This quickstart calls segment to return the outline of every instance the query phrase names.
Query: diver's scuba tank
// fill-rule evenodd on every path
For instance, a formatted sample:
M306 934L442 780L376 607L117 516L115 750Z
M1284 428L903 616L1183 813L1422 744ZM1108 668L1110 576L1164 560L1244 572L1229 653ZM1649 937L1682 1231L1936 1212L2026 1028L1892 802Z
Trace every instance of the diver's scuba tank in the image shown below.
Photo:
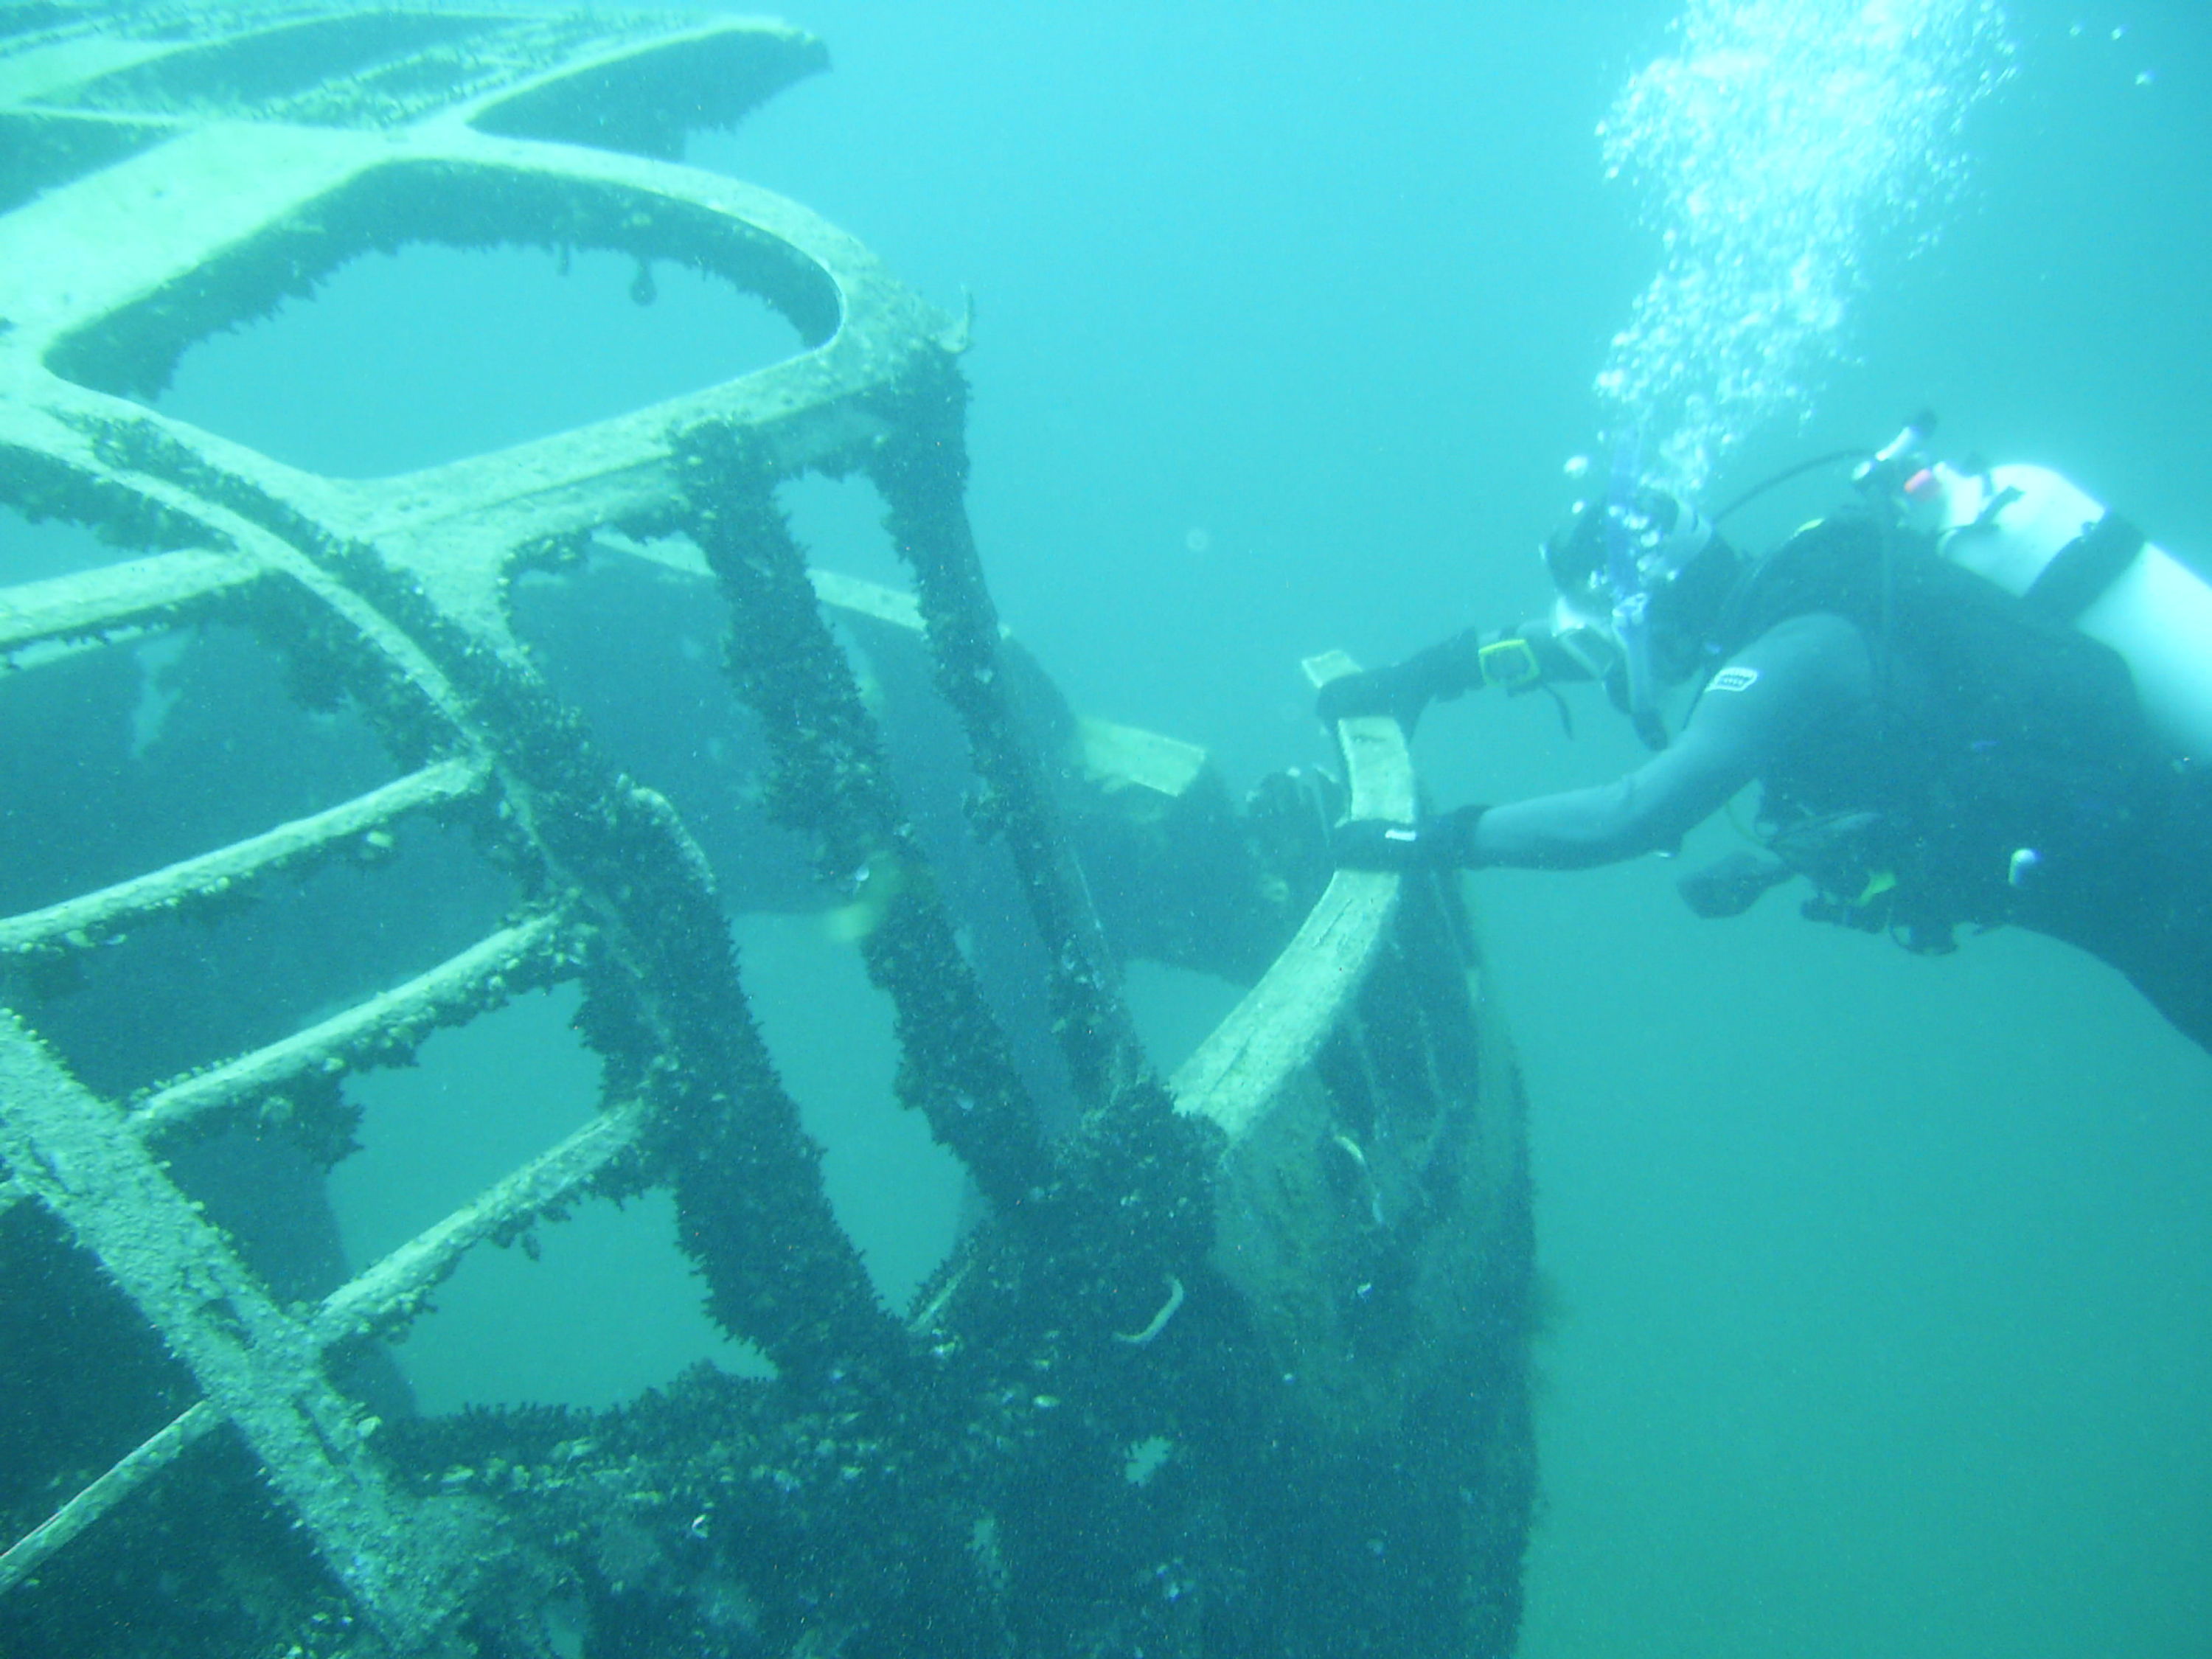
M2051 620L2069 623L2116 651L2128 664L2151 728L2178 754L2212 762L2212 586L2065 478L2043 467L2007 465L1972 474L1938 462L1916 470L1900 485L1909 523L1935 535L1940 555L2020 596Z

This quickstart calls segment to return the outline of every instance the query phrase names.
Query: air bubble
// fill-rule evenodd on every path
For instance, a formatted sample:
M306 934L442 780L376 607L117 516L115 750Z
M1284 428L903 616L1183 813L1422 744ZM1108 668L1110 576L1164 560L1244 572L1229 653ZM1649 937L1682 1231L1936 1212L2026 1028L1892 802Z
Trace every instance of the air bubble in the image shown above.
M1867 252L1892 245L1906 254L1924 245L1966 177L1961 126L1973 106L2010 76L2012 49L1997 0L1692 0L1674 27L1675 51L1634 75L1601 127L1605 171L1638 181L1665 255L1596 380L1603 427L1642 429L1650 480L1683 494L1698 494L1719 464L1757 427L1809 412L1812 388L1843 355L1850 303L1864 288Z

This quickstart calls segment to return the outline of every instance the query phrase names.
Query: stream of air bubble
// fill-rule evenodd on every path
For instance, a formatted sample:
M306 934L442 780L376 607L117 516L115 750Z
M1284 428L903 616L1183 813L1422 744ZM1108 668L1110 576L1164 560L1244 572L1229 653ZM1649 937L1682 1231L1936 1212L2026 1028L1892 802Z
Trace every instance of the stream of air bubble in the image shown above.
M2009 77L2013 52L1997 0L1692 0L1673 27L1670 52L1633 75L1599 130L1607 173L1636 186L1662 250L1661 264L1615 337L1596 384L1604 430L1640 433L1647 481L1694 497L1747 434L1777 419L1803 419L1822 374L1847 353L1846 320L1875 258L1887 265L1926 246L1966 175L1962 127L1973 108Z

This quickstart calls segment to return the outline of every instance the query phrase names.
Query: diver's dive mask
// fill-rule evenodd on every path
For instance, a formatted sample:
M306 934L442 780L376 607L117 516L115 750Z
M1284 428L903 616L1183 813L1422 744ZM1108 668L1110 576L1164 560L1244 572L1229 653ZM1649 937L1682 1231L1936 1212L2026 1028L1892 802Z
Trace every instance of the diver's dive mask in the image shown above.
M1693 620L1674 613L1698 607L1676 604L1678 582L1718 540L1711 523L1686 501L1636 484L1633 452L1626 447L1616 460L1607 501L1577 503L1569 519L1544 544L1544 557L1559 596L1555 618L1561 629L1594 629L1611 641L1620 653L1624 680L1620 698L1646 744L1663 747L1667 738L1656 708L1661 652L1654 630Z

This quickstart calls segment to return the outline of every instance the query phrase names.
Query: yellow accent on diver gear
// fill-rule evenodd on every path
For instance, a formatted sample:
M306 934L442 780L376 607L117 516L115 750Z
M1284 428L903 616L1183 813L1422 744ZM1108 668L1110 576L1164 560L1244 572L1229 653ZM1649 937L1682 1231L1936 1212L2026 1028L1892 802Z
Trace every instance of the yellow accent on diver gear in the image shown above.
M1875 898L1896 888L1897 879L1894 872L1886 870L1875 872L1869 879L1864 889L1853 902L1854 908L1864 907Z
M1533 684L1541 679L1541 667L1531 643L1523 637L1500 640L1480 647L1476 655L1483 684L1511 688Z

